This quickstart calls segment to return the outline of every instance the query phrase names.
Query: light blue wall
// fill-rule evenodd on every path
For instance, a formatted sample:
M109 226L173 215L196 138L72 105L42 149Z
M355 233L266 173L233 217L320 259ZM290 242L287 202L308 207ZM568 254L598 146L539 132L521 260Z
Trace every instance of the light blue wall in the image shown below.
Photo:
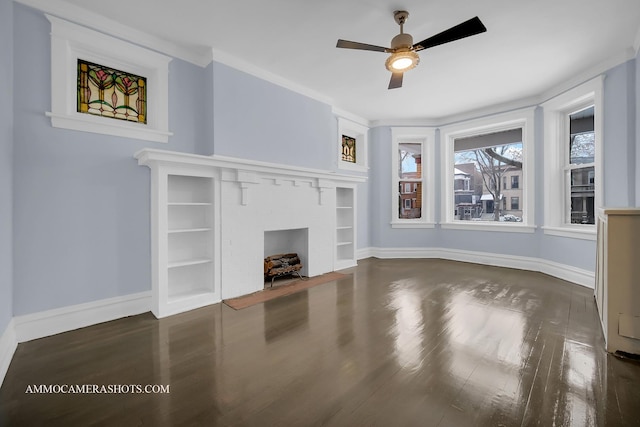
M276 163L328 170L336 169L336 124L330 106L253 76L236 70L220 63L214 63L213 75L214 85L214 130L215 154Z
M391 166L388 160L391 148L391 131L389 127L380 127L372 129L370 137L372 154L370 180L370 217L371 243L373 247L384 248L403 247L407 248L436 247L539 258L591 271L595 271L595 241L545 235L540 227L544 225L543 148L544 127L542 110L538 107L535 112L535 125L536 132L534 153L536 171L535 176L535 225L539 228L532 234L451 230L438 227L434 230L414 229L410 230L392 229L389 224L391 217L389 205L391 190ZM638 144L637 129L639 129L637 103L640 99L637 58L606 71L604 83L604 168L604 200L606 206L625 207L638 205ZM436 172L436 219L440 220L442 177L438 166ZM441 141L437 132L436 164L440 165Z
M9 0L0 0L0 124L0 337L4 333L13 315L13 256L12 252L13 236L13 115L13 70L12 66L13 48L13 2Z
M604 203L605 207L631 207L635 196L635 101L635 60L631 60L608 71L604 81Z
M50 110L50 24L42 13L15 3L13 16L14 64L14 88L20 88L14 104L14 210L14 315L20 315L112 297L150 290L150 174L148 168L139 166L132 155L141 148L148 147L187 152L205 152L209 147L201 141L207 136L206 120L202 87L206 82L207 70L175 59L169 65L169 128L174 134L168 144L163 144L53 128L45 113Z
M213 84L214 86L213 71L214 63L212 62L205 68L204 72L205 78L202 91L203 93L198 96L204 101L203 114L204 112L204 138L199 147L198 148L200 154L206 155L210 155L214 154L214 122L213 118L215 117L214 106L214 99Z

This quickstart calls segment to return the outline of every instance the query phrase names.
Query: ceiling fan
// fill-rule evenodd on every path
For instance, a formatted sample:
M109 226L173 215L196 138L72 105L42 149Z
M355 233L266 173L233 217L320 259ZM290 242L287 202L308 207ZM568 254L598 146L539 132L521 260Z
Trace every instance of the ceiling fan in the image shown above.
M339 39L336 46L340 48L355 49L391 53L384 64L392 74L388 89L398 88L402 86L404 72L416 67L420 61L417 52L426 49L485 32L487 29L477 16L417 43L413 44L413 37L409 34L403 32L403 26L410 14L406 11L394 11L394 18L400 27L400 33L392 39L390 48Z

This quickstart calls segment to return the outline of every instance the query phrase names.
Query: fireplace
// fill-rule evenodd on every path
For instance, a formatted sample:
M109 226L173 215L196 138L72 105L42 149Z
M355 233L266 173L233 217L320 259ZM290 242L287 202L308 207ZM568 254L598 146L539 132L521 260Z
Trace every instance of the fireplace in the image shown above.
M365 177L339 174L334 172L217 156L205 156L151 149L144 149L135 154L139 164L151 167L152 290L154 315L161 317L185 311L222 300L252 293L264 289L264 258L272 254L297 253L303 265L300 275L311 277L355 265L355 217L356 186L367 181ZM179 246L174 243L186 240L196 243Z
M278 254L296 253L303 267L299 271L300 275L305 276L309 276L307 267L308 261L308 240L308 228L301 228L297 229L273 230L264 232L264 258Z

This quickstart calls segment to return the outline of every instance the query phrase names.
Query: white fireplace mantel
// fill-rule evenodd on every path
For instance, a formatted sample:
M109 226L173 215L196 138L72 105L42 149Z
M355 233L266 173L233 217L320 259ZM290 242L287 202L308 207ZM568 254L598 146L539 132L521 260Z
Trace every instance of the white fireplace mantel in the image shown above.
M140 165L151 168L151 200L153 311L158 318L261 290L264 285L263 268L265 232L293 229L308 229L307 271L310 277L355 265L356 216L357 184L366 182L366 177L220 156L206 156L144 148L134 155Z

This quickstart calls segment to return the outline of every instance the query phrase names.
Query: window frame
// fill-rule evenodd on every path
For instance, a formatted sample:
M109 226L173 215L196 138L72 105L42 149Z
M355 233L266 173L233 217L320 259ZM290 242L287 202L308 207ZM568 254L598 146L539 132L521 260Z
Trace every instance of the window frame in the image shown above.
M392 228L434 228L435 202L435 128L427 127L391 127L392 139L391 152L391 179L392 183L391 202L391 219L390 224ZM397 192L401 180L398 172L398 156L399 146L403 143L421 143L421 150L422 174L421 179L422 197L421 218L416 219L408 218L398 218L399 204L399 196Z
M531 233L535 233L535 182L534 178L535 156L535 123L534 118L535 106L497 115L471 120L441 128L441 174L443 181L441 195L441 228L446 229ZM477 136L515 129L522 128L523 158L523 164L521 184L522 197L520 203L525 205L522 211L522 222L494 221L462 221L454 219L454 194L453 189L454 167L454 143L456 139Z
M368 172L368 148L367 137L369 129L368 127L342 117L337 117L338 122L337 149L337 165L339 169L361 172ZM343 135L350 137L355 139L355 157L356 163L342 160L342 139Z
M558 95L543 103L545 136L544 141L544 224L542 228L544 233L550 235L588 240L596 240L596 224L572 224L566 220L570 218L571 200L570 191L564 183L566 170L570 170L568 157L569 143L569 116L590 106L594 107L595 158L593 163L595 168L594 211L597 212L603 205L603 87L604 76L601 75L563 93ZM564 185L556 185L559 181Z
M54 127L143 140L166 143L172 134L168 129L168 65L172 58L49 15L45 15L51 24L51 112L46 113ZM128 122L105 117L77 112L77 68L78 59L91 62L147 78L147 124Z

